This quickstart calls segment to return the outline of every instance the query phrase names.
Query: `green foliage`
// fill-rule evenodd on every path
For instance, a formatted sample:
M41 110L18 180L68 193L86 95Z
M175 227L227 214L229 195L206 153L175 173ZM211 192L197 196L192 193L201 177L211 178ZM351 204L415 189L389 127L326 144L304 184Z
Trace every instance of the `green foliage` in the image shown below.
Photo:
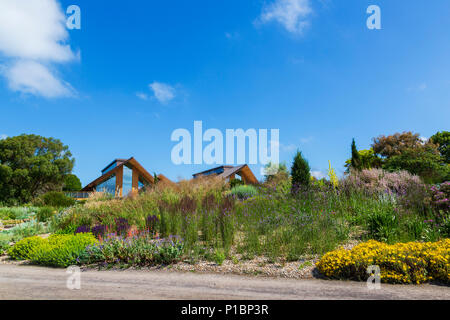
M36 264L58 267L66 267L77 263L77 259L84 254L88 246L96 244L98 242L92 234L84 233L73 235L52 235L46 239L44 239L37 237L27 238L17 243L8 251L8 255L15 259L26 259Z
M24 238L37 235L42 234L46 232L46 227L43 223L39 223L34 220L27 222L18 225L6 231L4 231L1 233L10 235L12 241L18 241Z
M382 210L378 210L370 213L367 217L367 222L369 234L370 239L373 239L385 242L392 243L395 238L397 234L398 224L398 220L396 216L393 211L390 211L388 206L388 208L382 208Z
M426 145L421 147L405 149L401 154L387 158L383 166L384 170L393 171L405 170L413 174L420 176L426 183L436 183L443 182L450 179L450 166L442 162L442 158L432 145Z
M12 247L8 250L8 254L11 259L18 260L29 260L31 259L31 255L34 249L44 244L47 241L42 238L38 236L32 236L34 237L29 237L19 241Z
M366 169L381 168L382 164L382 159L375 155L374 151L372 148L368 150L359 150L358 152L361 163L361 169ZM352 158L345 161L345 167L347 168L347 172L350 172Z
M103 240L103 242L89 246L85 252L79 256L79 263L86 263L121 264L127 266L137 265L138 266L158 264L169 264L177 262L181 259L183 253L184 245L177 237L170 237L166 239L155 240L148 234L142 234L126 239L115 236L111 236Z
M388 136L382 135L378 137L373 139L372 147L376 155L379 155L385 158L389 158L395 156L401 155L405 150L418 148L422 146L422 142L418 133L414 134L411 132L404 132L402 133L396 133L392 135Z
M36 217L39 223L40 222L45 222L49 220L55 213L56 215L56 211L54 208L50 207L40 207L38 211Z
M310 172L310 168L308 163L303 157L301 152L298 150L294 158L293 164L291 169L292 185L293 191L296 192L300 188L309 188L311 180Z
M0 210L0 219L3 220L20 220L29 219L33 217L38 210L38 208L32 207L1 207Z
M359 153L356 146L355 139L352 140L351 149L351 153L352 155L350 165L351 163L351 168L358 171L362 169L362 161Z
M69 207L75 204L76 202L75 200L67 196L62 192L51 191L44 194L39 197L40 198L35 199L34 203L35 205L46 206L57 207L61 208L65 207Z
M63 191L72 192L76 192L81 190L82 189L82 185L80 180L76 175L72 174L69 174L65 176Z
M258 194L258 190L254 186L250 185L238 185L231 190L231 194L235 196L239 199L244 200L242 199L247 199L257 195Z
M420 139L420 135L409 132L403 132L402 134L398 133L388 136L382 136L375 138L372 147L376 155L383 156L382 164L382 168L389 171L396 171L405 170L411 173L420 176L426 183L439 183L450 179L450 164L446 163L445 154L448 144L448 136L445 132L436 134L433 138L428 141L424 142Z
M5 253L9 247L9 241L5 239L0 239L0 256L3 255L4 251Z
M68 147L62 144L60 140L52 138L47 138L35 135L24 135L12 137L0 140L0 202L12 205L19 203L28 202L38 195L46 190L53 190L61 188L64 182L64 177L72 171L74 161Z
M216 249L214 255L214 261L218 266L222 265L226 258L226 255L223 249Z
M448 131L441 131L443 132L438 132L430 138L430 141L435 144L438 145L438 149L445 162L450 165L450 132Z
M243 185L245 184L242 180L238 179L232 179L230 182L230 188L232 189L237 186Z

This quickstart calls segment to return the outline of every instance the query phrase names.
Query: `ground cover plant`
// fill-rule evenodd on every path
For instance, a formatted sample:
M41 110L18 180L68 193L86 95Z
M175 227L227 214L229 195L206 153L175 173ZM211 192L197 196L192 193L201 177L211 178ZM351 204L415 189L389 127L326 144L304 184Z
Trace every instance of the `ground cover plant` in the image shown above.
M398 243L394 245L390 245L372 240L362 243L351 250L340 249L325 254L317 264L318 270L327 277L337 279L349 279L353 280L366 281L370 275L367 272L368 267L375 265L380 267L381 282L394 283L419 284L434 281L450 284L450 239L434 242L428 242L420 243L416 242L404 243Z
M8 250L8 255L12 258L18 260L29 260L33 263L42 265L58 267L65 267L76 264L80 256L82 256L88 246L96 244L98 241L91 233L81 233L74 235L52 235L45 239L38 236L26 238L18 242Z

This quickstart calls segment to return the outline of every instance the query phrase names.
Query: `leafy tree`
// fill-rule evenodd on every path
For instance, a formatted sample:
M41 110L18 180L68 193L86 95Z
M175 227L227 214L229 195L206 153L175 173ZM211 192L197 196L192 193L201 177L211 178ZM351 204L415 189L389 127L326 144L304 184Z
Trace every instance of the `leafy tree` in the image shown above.
M28 202L38 195L53 190L60 190L64 184L65 175L70 174L74 164L74 160L68 148L60 140L52 138L47 138L36 135L23 135L7 138L0 141L0 201L9 204Z
M351 159L351 167L352 169L360 171L362 168L362 164L359 152L358 151L356 146L355 139L352 140L351 151L352 156Z
M382 159L376 155L375 154L373 149L372 148L368 150L359 150L358 152L361 163L361 168L364 169L381 168L382 166ZM345 166L347 168L347 172L349 172L351 167L351 162L351 158L347 160L346 159Z
M449 165L445 163L444 158L440 155L439 145L433 142L437 140L443 143L445 136L438 136L434 139L430 139L425 142L420 139L420 135L409 132L405 132L387 136L382 136L375 138L372 146L376 155L382 156L382 168L390 171L405 170L422 177L425 182L432 183L441 182L449 178Z
M413 174L417 175L423 178L424 181L428 183L439 183L450 179L450 165L443 162L443 160L439 153L433 144L427 144L419 147L405 149L400 155L397 155L387 158L383 166L384 169L391 171L406 170Z
M387 158L400 155L407 149L414 148L418 147L423 144L420 138L420 134L414 134L411 132L404 132L402 133L396 133L392 135L388 136L382 135L378 137L373 139L372 147L376 155L379 155L383 157Z
M311 182L310 169L309 165L306 159L304 159L301 152L298 150L294 158L293 164L291 169L292 183L292 188L293 192L297 191L300 188L308 188Z
M80 180L76 175L72 174L69 174L65 176L63 191L72 191L74 192L79 191L82 189L82 185Z
M435 144L438 145L438 149L441 155L444 159L447 164L450 164L450 132L448 131L441 131L443 132L438 132L430 138L430 141Z

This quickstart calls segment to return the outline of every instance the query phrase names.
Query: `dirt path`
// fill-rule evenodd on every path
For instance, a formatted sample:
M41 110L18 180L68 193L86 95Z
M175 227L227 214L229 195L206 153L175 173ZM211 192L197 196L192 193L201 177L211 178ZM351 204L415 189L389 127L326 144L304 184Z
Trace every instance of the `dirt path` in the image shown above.
M339 281L311 280L297 280L238 276L230 275L188 273L164 271L102 271L90 270L81 272L81 290L69 290L66 286L66 282L69 276L64 269L55 269L30 266L5 265L0 265L0 299L243 299L255 299L259 300L270 299L422 299L445 299L450 300L450 287L430 285L412 286L382 284L381 290L368 290L365 283Z

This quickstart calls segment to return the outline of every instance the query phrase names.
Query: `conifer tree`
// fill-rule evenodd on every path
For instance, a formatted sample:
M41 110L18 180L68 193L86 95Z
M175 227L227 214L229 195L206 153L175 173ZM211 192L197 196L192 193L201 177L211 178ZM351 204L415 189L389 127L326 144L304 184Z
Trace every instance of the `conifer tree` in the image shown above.
M351 151L352 155L351 162L351 167L352 169L360 171L362 169L362 165L361 158L356 146L355 139L352 140Z
M298 150L294 158L294 161L291 169L292 183L292 190L295 194L300 188L308 188L311 182L310 169L309 165L306 159L303 158L302 153Z

